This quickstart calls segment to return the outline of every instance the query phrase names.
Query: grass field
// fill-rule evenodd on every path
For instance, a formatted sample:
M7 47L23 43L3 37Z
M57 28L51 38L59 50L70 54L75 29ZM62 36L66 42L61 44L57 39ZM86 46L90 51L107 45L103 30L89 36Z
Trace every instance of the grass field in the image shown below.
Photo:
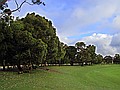
M4 72L0 71L0 90L120 90L120 65L97 65L95 66L87 66L83 67L77 66L60 66L46 67L50 69L48 71L40 69L35 71L32 71L29 75L29 73L22 74L18 74L15 72Z

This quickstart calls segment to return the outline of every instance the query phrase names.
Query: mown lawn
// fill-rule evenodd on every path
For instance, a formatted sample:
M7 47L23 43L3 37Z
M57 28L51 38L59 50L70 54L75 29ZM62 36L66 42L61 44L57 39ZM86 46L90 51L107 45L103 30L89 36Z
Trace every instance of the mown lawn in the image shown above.
M83 67L79 66L60 66L46 67L50 69L48 71L40 69L35 71L33 71L29 74L30 73L18 74L15 72L6 72L0 71L0 90L120 90L120 65L97 65L95 66L87 66Z

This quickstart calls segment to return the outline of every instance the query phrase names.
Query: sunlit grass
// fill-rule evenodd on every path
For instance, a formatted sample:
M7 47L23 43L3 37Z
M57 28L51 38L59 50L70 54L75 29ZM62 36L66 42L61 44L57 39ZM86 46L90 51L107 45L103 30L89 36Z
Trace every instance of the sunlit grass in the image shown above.
M0 71L0 90L119 90L120 88L120 65L97 65L95 66L87 66L83 67L77 66L61 66L47 67L51 70L46 71L41 69L33 71L30 73L18 74L15 72L6 72Z

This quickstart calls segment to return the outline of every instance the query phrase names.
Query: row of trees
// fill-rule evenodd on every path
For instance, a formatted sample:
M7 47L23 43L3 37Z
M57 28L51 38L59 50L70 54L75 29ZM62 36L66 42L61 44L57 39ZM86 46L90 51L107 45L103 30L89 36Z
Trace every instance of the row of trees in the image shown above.
M69 62L72 66L74 62L75 63L79 63L81 66L89 64L90 65L94 63L100 63L100 61L98 60L101 56L102 59L102 55L99 54L98 56L95 51L96 50L96 46L92 45L85 46L87 45L83 42L78 42L74 45L76 46L69 46L66 48L66 52L64 60L68 60L64 63Z
M21 70L23 69L19 66L22 65L28 65L29 67L35 64L38 65L46 62L51 63L55 63L57 59L58 60L59 60L63 58L65 53L64 44L60 42L58 37L56 35L56 29L52 26L52 22L47 19L44 18L46 17L42 17L38 15L34 15L36 14L34 13L30 14L26 14L28 15L24 18L21 19L17 18L14 22L14 19L9 19L9 16L7 22L5 19L1 19L0 22L0 64L3 65L3 69L5 69L5 65L13 65L11 66L17 65L18 69Z
M96 54L96 46L94 45L87 45L83 42L78 42L74 45L76 46L68 46L65 44L59 41L59 39L56 35L56 30L53 26L51 21L50 21L44 17L38 16L40 15L35 15L35 13L31 13L33 14L27 14L27 16L26 17L21 19L17 18L14 21L14 17L8 16L1 18L0 19L0 65L2 65L4 70L6 65L9 66L9 65L13 66L17 65L18 69L21 70L22 70L21 65L27 66L30 68L34 65L40 65L38 64L44 65L42 64L46 65L46 61L49 64L69 64L74 65L74 63L76 63L82 66L85 65L90 65L94 64L107 63L107 64L112 63L120 63L120 56L119 54L115 54L114 58L110 56L107 56L103 57L102 55L98 54Z
M63 58L62 63L70 63L72 65L77 64L82 66L85 65L100 64L114 64L112 63L116 64L120 64L120 54L115 54L115 55L114 57L110 56L103 56L100 54L96 54L96 46L94 45L88 45L88 46L83 42L78 42L74 45L76 46L67 46L66 49L66 53L64 59Z

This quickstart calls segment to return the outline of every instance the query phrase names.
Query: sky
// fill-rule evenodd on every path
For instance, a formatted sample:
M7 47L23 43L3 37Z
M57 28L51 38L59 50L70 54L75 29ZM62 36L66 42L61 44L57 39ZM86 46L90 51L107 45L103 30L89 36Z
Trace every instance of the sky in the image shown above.
M55 28L56 27L57 29L57 34L61 41L68 45L75 45L76 42L79 42L84 41L86 45L93 44L97 47L95 51L99 54L106 55L110 55L114 56L114 54L119 53L120 53L120 38L119 40L120 34L120 0L41 0L45 2L46 6L40 5L39 6L37 5L31 6L27 4L24 4L22 8L21 7L20 12L17 12L13 13L13 15L21 17L25 17L25 16L29 11L29 13L34 12L42 16L44 16L52 21ZM11 9L15 9L16 7L14 0L9 0L9 6ZM19 4L20 3L24 0L18 0ZM30 1L32 0L27 0Z

